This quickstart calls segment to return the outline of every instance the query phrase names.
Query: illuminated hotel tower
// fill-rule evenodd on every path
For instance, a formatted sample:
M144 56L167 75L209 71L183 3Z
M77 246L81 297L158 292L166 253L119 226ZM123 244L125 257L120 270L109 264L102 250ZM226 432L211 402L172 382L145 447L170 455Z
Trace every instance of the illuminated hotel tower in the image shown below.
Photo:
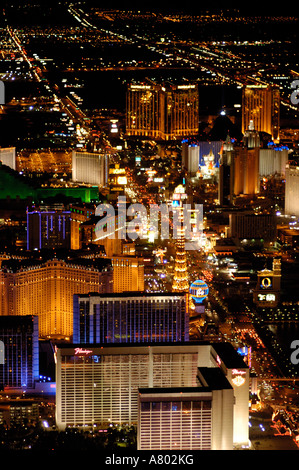
M173 279L172 288L174 292L188 292L189 288L186 256L185 243L184 210L183 212L182 198L187 195L180 192L182 187L178 186L175 191L174 198L180 197L181 200L175 199L173 204L175 209L174 214L176 213L177 217L174 217L174 229L175 227L177 232L176 249L176 253L174 271L174 275ZM175 203L179 203L179 207L175 207Z
M248 85L243 88L242 101L242 133L244 134L249 127L251 121L253 121L254 128L259 132L264 132L271 135L274 141L279 141L280 111L280 94L278 88L266 85Z
M158 84L147 79L144 83L136 84L129 84L127 91L126 102L126 133L130 136L141 136L161 140L173 140L198 133L198 87L194 84L183 84L177 85L172 83Z
M108 183L109 161L109 156L103 152L82 152L72 150L72 181L75 182L106 187Z
M249 444L249 367L230 343L204 343L192 341L179 344L163 343L100 344L84 346L76 344L57 344L55 353L56 363L56 425L59 430L63 430L70 426L80 427L85 430L97 427L107 429L110 423L137 425L138 449L144 450L157 449L185 449L228 450Z
M123 343L182 342L189 340L189 318L187 310L187 295L183 293L157 293L135 292L127 292L123 293L98 294L92 293L74 295L74 313L73 342L77 344Z
M172 83L169 83L161 88L165 94L165 99L164 110L165 120L164 139L167 140L176 139L197 134L198 130L199 117L198 114L198 90L196 84L184 84L176 85Z
M299 193L299 167L287 164L285 172L286 176L285 181L285 214L290 216L295 215L293 216L299 217L299 207L298 203Z
M39 337L70 337L73 333L73 295L78 293L99 292L112 292L113 286L112 270L110 260L103 258L98 258L94 260L82 259L71 259L63 260L54 258L47 260L19 260L9 259L2 262L0 273L0 309L1 315L34 315L38 316Z
M161 86L147 80L146 83L138 84L130 84L128 87L126 99L126 129L127 135L136 136L142 136L154 138L162 138L161 129L162 129L163 109L163 105L161 91Z
M71 214L69 210L64 210L63 208L47 207L47 206L39 208L34 206L33 208L27 210L27 250L36 250L61 248L70 249L70 220Z
M3 360L0 359L0 390L3 390L3 387L22 388L34 388L34 383L39 377L39 355L38 332L38 317L31 315L22 316L16 315L0 315L0 351L2 345L3 355Z

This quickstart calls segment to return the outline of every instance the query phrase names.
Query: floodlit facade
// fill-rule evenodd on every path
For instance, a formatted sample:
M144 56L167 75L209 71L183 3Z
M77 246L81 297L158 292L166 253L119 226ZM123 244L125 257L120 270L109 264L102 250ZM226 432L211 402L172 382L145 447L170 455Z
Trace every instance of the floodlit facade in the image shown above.
M112 256L111 261L113 269L113 292L117 293L117 292L140 291L144 291L144 264L143 259L133 256L127 256L121 255L119 256Z
M164 389L139 389L138 441L138 450L211 450L212 446L212 394L206 391L202 392L194 388Z
M109 155L102 153L96 153L84 152L72 151L72 181L80 183L95 185L105 187L108 185L109 161Z
M95 215L91 216L83 222L72 225L72 239L77 240L80 248L89 246L92 244L102 245L108 258L109 257L122 254L123 238L122 240L121 235L126 229L126 216L119 211L114 211L114 214L105 215L104 217ZM74 218L72 222L75 222Z
M233 446L233 427L234 389L218 368L211 369L199 368L197 377L198 387L183 388L139 389L138 444L138 450L231 450Z
M74 325L73 342L82 344L112 343L171 342L189 341L189 321L187 305L187 296L183 294L147 293L134 292L122 294L102 294L74 295Z
M182 165L187 171L190 176L196 176L197 173L199 169L199 146L196 144L190 144L187 142L183 142L182 145Z
M286 169L285 186L285 215L293 215L299 218L299 207L298 203L299 197L299 167L287 165Z
M279 140L280 120L280 93L278 87L263 85L248 85L243 88L242 101L242 133L244 134L249 127L252 120L254 128L257 132L264 132L270 135L273 139L275 141Z
M162 130L164 126L163 119L163 103L161 91L161 86L150 82L145 84L132 84L128 86L126 101L126 134L132 136L138 136L142 135L146 137L157 138L162 138Z
M196 84L184 84L176 85L171 83L162 87L162 90L165 94L165 125L164 140L171 140L183 137L197 134L199 122L198 99L198 89Z
M259 193L260 189L259 168L259 148L249 148L238 146L234 147L233 166L233 193L237 196L242 194L247 195L253 195Z
M128 85L126 101L126 133L130 136L141 136L159 140L173 140L192 135L197 134L199 121L198 114L198 87L194 84L185 84L177 85L172 83L158 84L147 79L144 83L136 84L132 83Z
M103 259L97 259L97 264L82 260L73 260L67 261L56 259L45 261L30 261L22 260L18 262L14 260L6 260L2 262L0 273L0 310L3 315L37 315L39 320L39 337L70 337L73 332L73 297L74 293L103 292L111 292L113 279L109 260Z
M158 344L150 343L126 345L90 345L80 344L56 345L56 424L59 429L64 429L68 426L83 427L105 427L111 423L119 423L138 424L139 402L139 389L148 389L148 393L154 392L154 389L191 388L195 396L202 391L199 402L205 398L211 402L212 420L209 421L212 433L210 443L211 449L230 448L234 445L248 444L249 396L249 371L248 367L230 344L189 342L178 344ZM220 390L231 390L225 398Z
M7 166L14 170L16 170L16 148L14 147L10 147L6 148L0 148L0 160L2 163L2 164Z
M260 177L267 177L275 175L282 177L285 177L286 167L288 163L288 156L289 152L287 148L270 148L266 149L260 149L259 154L259 173Z

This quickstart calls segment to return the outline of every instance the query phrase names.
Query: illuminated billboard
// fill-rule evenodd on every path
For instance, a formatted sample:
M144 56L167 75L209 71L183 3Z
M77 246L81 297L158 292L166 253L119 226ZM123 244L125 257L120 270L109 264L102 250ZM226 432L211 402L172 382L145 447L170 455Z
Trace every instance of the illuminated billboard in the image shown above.
M117 183L120 185L126 185L127 183L127 177L125 176L119 176L117 179Z

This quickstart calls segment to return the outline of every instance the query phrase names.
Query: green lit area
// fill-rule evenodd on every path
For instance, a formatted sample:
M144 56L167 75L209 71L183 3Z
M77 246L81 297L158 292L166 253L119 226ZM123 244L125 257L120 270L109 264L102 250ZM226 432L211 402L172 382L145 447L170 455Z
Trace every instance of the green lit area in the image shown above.
M4 165L0 164L0 199L3 200L8 199L12 200L16 199L27 200L32 199L34 202L49 198L55 197L61 195L67 198L80 199L82 203L87 203L99 200L99 190L97 186L79 186L67 187L63 186L55 187L35 187L31 180L8 167Z

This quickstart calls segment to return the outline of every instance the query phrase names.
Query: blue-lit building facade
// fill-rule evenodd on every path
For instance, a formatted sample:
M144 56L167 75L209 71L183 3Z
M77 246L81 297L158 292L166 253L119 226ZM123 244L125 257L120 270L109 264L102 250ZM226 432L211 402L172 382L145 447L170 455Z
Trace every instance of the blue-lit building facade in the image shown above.
M37 380L39 379L39 354L38 331L38 317L31 315L22 316L16 315L0 316L0 338L1 350L0 373L0 389L9 388L18 388L33 389Z
M60 208L34 208L27 208L27 250L38 250L58 248L70 249L71 240L71 224L71 211Z
M177 342L189 340L189 320L187 300L187 294L129 292L131 293L103 294L74 295L73 320L73 342L78 344L119 343L162 342Z

